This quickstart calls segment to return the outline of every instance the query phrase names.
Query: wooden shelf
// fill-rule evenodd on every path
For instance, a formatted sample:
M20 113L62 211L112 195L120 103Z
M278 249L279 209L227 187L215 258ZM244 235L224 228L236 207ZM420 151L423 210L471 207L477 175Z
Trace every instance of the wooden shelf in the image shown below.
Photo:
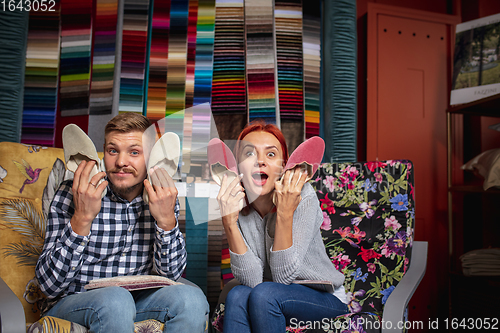
M469 103L450 106L447 110L448 113L457 114L467 114L481 116L500 117L500 94L492 96Z

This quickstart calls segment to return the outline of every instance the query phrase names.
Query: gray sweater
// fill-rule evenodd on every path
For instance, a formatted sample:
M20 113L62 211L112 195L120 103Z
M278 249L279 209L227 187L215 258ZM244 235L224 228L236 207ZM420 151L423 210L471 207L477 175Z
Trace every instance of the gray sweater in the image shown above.
M293 215L293 245L288 249L277 251L272 251L273 239L276 217L276 213L269 213L263 219L252 207L248 216L239 215L238 225L247 247L246 254L237 254L230 251L232 273L239 282L252 288L265 280L272 281L288 285L296 280L324 280L331 281L336 289L343 285L344 275L338 272L326 253L320 230L323 220L323 215L315 192L310 184L306 183L303 187L301 193L302 199Z

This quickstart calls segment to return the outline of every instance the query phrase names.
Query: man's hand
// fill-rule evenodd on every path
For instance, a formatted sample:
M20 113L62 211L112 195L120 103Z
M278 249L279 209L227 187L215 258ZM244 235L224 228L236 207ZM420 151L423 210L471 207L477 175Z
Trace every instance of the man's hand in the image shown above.
M100 185L97 186L100 180L106 176L106 172L101 172L95 175L89 180L90 173L96 162L94 161L82 161L79 165L74 175L72 190L73 194L73 201L75 208L75 212L71 220L71 226L74 232L83 236L87 236L90 232L92 222L99 212L101 207L102 194L108 183L107 181L103 181Z
M178 193L177 189L174 182L165 169L156 166L150 170L151 174L151 179L152 185L146 178L144 181L144 185L149 197L149 206L151 214L156 220L158 227L166 231L168 231L175 227L176 223L175 214L174 210Z

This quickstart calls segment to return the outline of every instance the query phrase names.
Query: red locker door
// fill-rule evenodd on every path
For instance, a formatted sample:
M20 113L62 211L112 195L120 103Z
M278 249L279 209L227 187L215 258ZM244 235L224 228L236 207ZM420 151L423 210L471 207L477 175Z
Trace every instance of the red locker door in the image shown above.
M449 16L410 10L391 11L391 7L377 5L368 7L368 60L367 133L367 160L408 159L414 163L415 173L416 226L414 239L427 241L429 245L428 263L426 274L410 304L410 320L422 321L427 329L429 318L447 315L447 275L448 271L447 222L446 109L448 104L451 33Z

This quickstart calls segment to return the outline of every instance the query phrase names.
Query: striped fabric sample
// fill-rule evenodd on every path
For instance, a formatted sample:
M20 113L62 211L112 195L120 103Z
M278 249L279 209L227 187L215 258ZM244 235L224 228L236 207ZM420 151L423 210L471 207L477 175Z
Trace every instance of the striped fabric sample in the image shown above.
M149 17L149 0L124 0L124 6L122 39L120 89L119 112L132 112L143 113L145 68L147 45L148 17Z
M215 0L198 0L198 13L196 35L196 49L194 75L194 88L193 105L203 104L211 101L212 76L213 68L214 35L215 21ZM186 102L187 107L190 104Z
M303 48L304 58L303 62L304 78L304 105L305 127L305 134L306 138L320 135L320 84L321 48L321 27L320 0L309 0L308 5L303 7Z
M93 44L92 75L89 102L89 114L110 114L112 111L113 83L115 64L116 36L118 0L96 0L96 9L93 24L93 31L94 37Z
M166 105L167 71L170 22L170 0L156 0L154 3L152 22L150 51L149 60L149 73L147 109L145 114L150 120L155 121L165 117Z
M289 151L293 151L304 140L303 97L303 64L302 41L302 0L275 0L274 20L276 39L277 83L280 120L279 124L287 143Z
M182 0L172 0L170 14L170 27L168 53L167 70L167 84L166 107L166 116L185 109L186 87L187 46L188 19L189 9L189 2Z
M247 102L245 68L245 42L244 9L243 0L216 0L215 7L215 30L213 58L213 72L211 106L214 115L221 114L246 114L247 106Z
M273 0L255 0L253 1L245 1L246 54L246 68L248 99L248 117L250 121L260 118L270 123L277 123L279 127L279 110L277 109L276 90L275 41L273 34L274 27L273 12Z
M57 1L53 11L30 11L29 18L24 87L24 100L21 142L47 146L53 146L55 124L58 105L59 64L60 50L60 5Z
M60 67L60 108L61 116L87 115L89 111L90 77L92 38L91 32L92 28L91 24L93 4L92 0L73 1L71 0L61 0L61 44Z
M186 67L185 90L185 107L189 107L193 105L194 93L195 70L196 50L197 21L198 19L198 0L189 0L188 16L187 39L187 52Z
M274 17L276 36L276 54L278 74L277 80L278 84L279 107L281 120L286 119L291 119L299 122L303 122L303 91L302 26L302 0L275 0L275 13Z

